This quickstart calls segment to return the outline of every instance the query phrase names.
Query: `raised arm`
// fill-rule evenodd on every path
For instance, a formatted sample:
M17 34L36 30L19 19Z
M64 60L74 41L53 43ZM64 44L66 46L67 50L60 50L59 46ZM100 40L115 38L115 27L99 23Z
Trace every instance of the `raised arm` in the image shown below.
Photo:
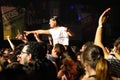
M16 39L23 41L25 43L29 42L28 41L28 40L25 34L21 34L19 30L18 31L18 35L17 33Z
M106 21L108 16L109 11L110 13L111 8L107 8L101 15L99 18L98 25L95 36L94 43L95 44L101 47L102 48L106 59L108 59L108 54L109 54L106 49L102 42L102 34L103 30L102 29L103 25Z
M42 41L39 36L39 34L35 33L34 32L34 36L37 41L37 42L41 42Z
M48 30L35 30L31 31L24 31L26 35L37 33L38 34L50 34L50 31Z
M7 38L7 39L13 51L15 48L15 46L10 39L8 35Z

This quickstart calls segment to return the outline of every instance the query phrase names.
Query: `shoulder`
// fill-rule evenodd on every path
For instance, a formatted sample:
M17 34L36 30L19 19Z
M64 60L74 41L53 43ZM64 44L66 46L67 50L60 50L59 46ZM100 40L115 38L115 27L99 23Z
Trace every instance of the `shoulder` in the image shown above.
M114 54L110 54L108 60L112 65L112 66L116 66L116 65L120 67L120 60L117 59Z
M116 59L115 55L112 53L110 55L109 53L109 58L107 59Z
M64 26L61 26L59 27L65 29L68 28Z
M59 30L64 31L68 28L66 27L63 26L59 27Z

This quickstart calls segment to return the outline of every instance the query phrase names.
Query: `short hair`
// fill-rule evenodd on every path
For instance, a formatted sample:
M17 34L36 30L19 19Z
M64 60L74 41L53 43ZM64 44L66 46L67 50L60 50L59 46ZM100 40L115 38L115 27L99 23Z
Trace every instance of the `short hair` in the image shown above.
M119 37L115 40L114 45L116 47L119 54L120 56L120 37Z
M47 51L47 44L43 42L29 41L31 42L29 42L25 45L28 45L27 50L27 52L32 54L32 58L35 59L41 59L45 58Z

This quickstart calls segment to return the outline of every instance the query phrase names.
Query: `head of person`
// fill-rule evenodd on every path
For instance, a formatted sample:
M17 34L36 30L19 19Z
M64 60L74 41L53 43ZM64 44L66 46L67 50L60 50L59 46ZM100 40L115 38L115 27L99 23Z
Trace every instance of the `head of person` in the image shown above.
M114 43L114 48L113 49L114 53L118 53L116 54L120 55L120 37L116 39Z
M33 41L29 42L23 47L23 48L20 55L19 56L20 59L19 60L20 63L23 64L29 63L30 61L35 60L33 61L40 60L41 60L45 58L47 51L47 46L44 42L40 42Z
M76 64L76 60L75 62L71 57L67 57L62 60L63 67L64 65L65 71L66 71L71 74L73 74L77 72Z
M55 56L60 57L65 51L64 45L58 43L54 45L52 51L52 56L57 55Z
M76 55L73 55L72 53L72 55L68 53L66 53L65 52L64 57L62 60L63 69L66 74L70 74L77 75L81 76L84 75L84 70L83 66L80 61L77 61ZM73 57L74 57L74 58L73 59Z
M61 22L59 17L58 16L54 16L50 18L49 23L51 28L53 28L61 25Z
M104 54L102 48L98 47L100 46L94 45L90 45L92 46L87 47L85 51L85 53L84 51L81 55L81 61L83 64L86 70L89 70L91 67L91 69L95 70L96 74L96 76L97 80L111 80L107 78L110 76L110 66L109 62L105 59L104 58ZM89 66L90 68L87 67Z
M92 41L87 41L87 42L83 44L80 50L80 52L84 52L87 47L94 44L93 43Z

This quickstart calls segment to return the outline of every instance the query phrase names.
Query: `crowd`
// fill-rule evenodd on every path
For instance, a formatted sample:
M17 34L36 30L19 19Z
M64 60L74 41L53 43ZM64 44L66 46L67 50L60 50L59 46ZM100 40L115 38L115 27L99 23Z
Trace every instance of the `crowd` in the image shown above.
M18 45L14 45L9 38L9 35L7 38L10 45L10 48L1 49L0 52L0 80L120 80L120 38L116 39L113 46L113 48L109 49L103 44L102 39L104 23L105 23L109 14L108 14L111 10L111 8L107 8L100 16L98 22L98 26L96 30L95 37L94 41L88 41L82 45L81 49L76 46L70 46L69 43L69 37L75 36L74 35L74 33L69 29L68 28L61 25L58 17L57 16L51 17L49 23L51 28L47 30L43 30L25 31L25 34L21 34L18 30L18 34L15 38L24 42ZM39 34L50 34L49 38L49 43L44 42L40 39ZM31 41L26 37L30 34L34 34L36 41ZM113 43L109 43L112 44L113 44Z

